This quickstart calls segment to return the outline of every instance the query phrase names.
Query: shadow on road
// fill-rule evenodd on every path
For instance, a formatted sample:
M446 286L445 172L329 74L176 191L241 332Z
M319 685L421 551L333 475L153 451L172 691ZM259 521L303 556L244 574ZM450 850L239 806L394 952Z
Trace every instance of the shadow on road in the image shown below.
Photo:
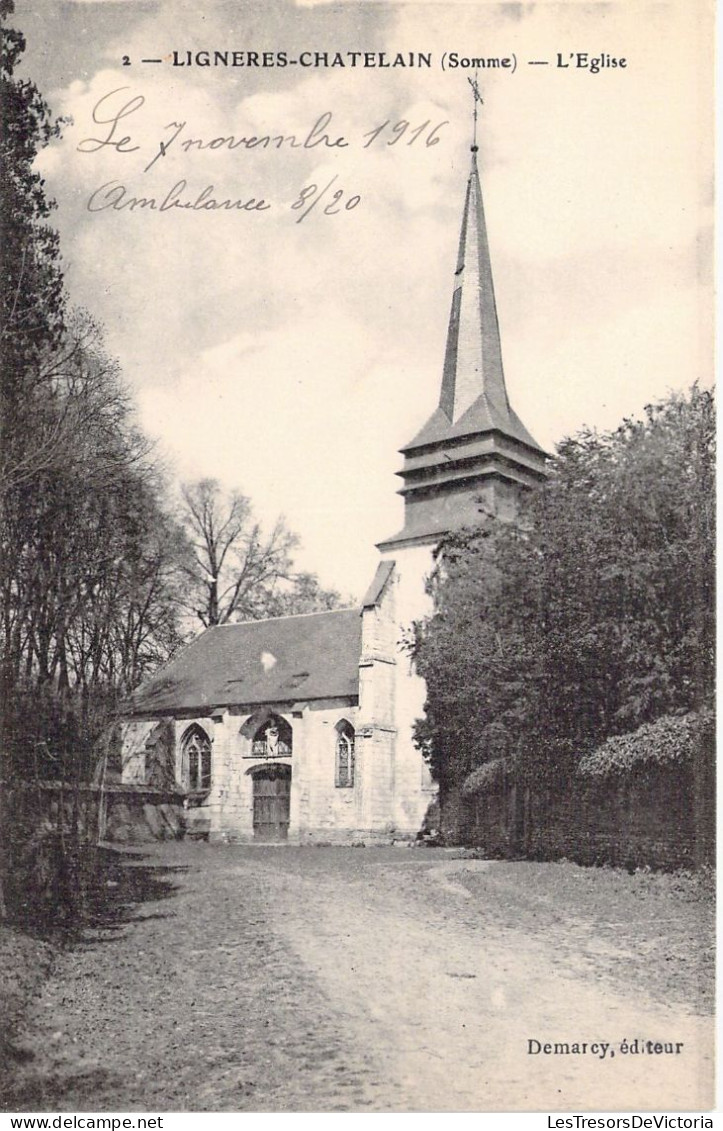
M74 1098L78 1093L85 1094L91 1108L93 1098L103 1087L120 1082L120 1078L102 1069L81 1070L64 1076L34 1074L22 1080L7 1079L0 1084L0 1112L39 1112L63 1110L63 1098L72 1092Z
M140 910L141 905L173 898L178 888L178 883L174 881L174 874L186 873L189 866L152 863L142 851L120 850L106 846L97 850L97 863L80 917L78 942L83 942L83 933L93 929L93 943L98 941L97 931L113 931L138 918L163 918L168 917L159 912L148 914Z
M29 846L4 881L6 903L4 925L32 937L64 946L80 943L89 928L112 929L134 919L138 905L166 899L173 895L177 886L171 874L188 870L184 866L158 865L140 850L120 849L109 845L69 844L56 837L46 837Z
M79 1067L59 1074L49 1073L31 1031L25 1029L25 1015L30 1000L39 992L42 981L49 971L49 962L44 970L27 970L33 946L47 946L37 940L49 938L54 946L65 950L81 951L123 938L123 927L136 920L172 917L151 906L173 898L178 889L177 874L188 871L186 866L156 864L141 851L100 846L72 857L56 888L57 904L53 907L34 901L32 890L27 891L15 921L5 933L2 951L5 968L0 984L0 1014L5 1018L0 1033L0 1061L5 1069L0 1076L0 1111L34 1111L57 1110L67 1093L86 1094L92 1107L92 1097L115 1080L105 1069Z

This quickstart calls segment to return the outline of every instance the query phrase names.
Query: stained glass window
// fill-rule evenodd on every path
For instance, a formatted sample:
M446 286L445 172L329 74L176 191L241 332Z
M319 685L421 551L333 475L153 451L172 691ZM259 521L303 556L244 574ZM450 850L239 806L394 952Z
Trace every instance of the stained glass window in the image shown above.
M207 791L211 786L211 740L199 726L193 726L184 736L182 746L182 775L184 788L190 792Z
M342 720L336 727L336 786L343 788L353 787L354 783L355 759L355 733L353 728L347 720Z

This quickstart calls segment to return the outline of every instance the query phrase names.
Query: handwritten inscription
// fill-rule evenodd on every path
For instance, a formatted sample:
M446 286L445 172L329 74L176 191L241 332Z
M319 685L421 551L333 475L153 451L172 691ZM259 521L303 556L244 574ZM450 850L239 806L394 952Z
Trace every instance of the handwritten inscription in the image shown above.
M109 212L154 212L165 213L180 209L187 212L202 213L215 211L256 213L269 211L273 207L272 202L251 196L227 197L218 194L213 184L205 186L199 193L189 188L186 179L181 179L162 195L134 195L125 184L118 181L110 181L103 184L91 194L86 206L90 213ZM329 199L327 194L336 180L336 175L327 185L321 188L313 183L303 187L290 205L291 211L298 211L297 223L302 222L322 201L327 200L320 212L326 216L333 216L352 211L359 205L362 197L358 194L349 194L342 188L336 189Z
M414 128L408 120L401 119L393 124L388 119L379 126L365 134L366 141L363 148L367 149L375 142L381 139L389 147L393 146L403 139L408 132L406 144L411 147L420 137L425 137L425 147L430 148L438 144L440 140L439 131L449 124L446 119L433 125L429 119ZM393 135L390 140L385 137L386 131Z
M347 148L349 143L342 134L335 138L326 132L332 118L332 113L328 110L318 118L311 128L301 138L294 135L256 135L246 136L224 135L208 139L190 137L186 138L181 137L187 126L186 121L169 123L164 129L173 132L166 139L159 142L159 151L149 163L144 171L148 171L159 157L167 155L173 144L177 142L184 152L224 149L230 151L238 149L274 148L279 149L285 148L310 150L320 147L327 149L340 149Z
M338 150L347 148L354 143L337 130L333 122L333 112L328 110L320 114L311 127L300 133L272 132L257 134L224 134L212 137L192 136L186 120L172 121L163 126L165 136L157 141L155 154L143 171L148 171L159 158L167 156L173 149L182 149L186 154L199 151L272 149L305 150ZM126 120L139 112L146 102L143 95L124 97L128 87L119 87L102 96L93 108L92 117L94 124L104 126L103 136L86 137L76 146L80 152L95 153L109 146L121 154L130 154L141 149L130 134L119 135L128 128ZM402 118L396 122L388 119L361 136L361 147L366 149L376 142L392 146L406 138L407 146L423 140L425 147L430 148L439 143L442 129L449 124L447 119L434 123L429 119L416 125Z
M336 180L336 176L321 190L315 183L302 189L297 200L291 206L292 210L303 210L297 219L297 223L302 222L325 196ZM357 194L350 196L344 201L344 189L339 189L334 192L331 200L323 209L323 215L338 215L342 210L342 202L344 211L351 211L360 203L361 197Z
M104 138L86 138L78 144L77 149L81 152L94 153L106 147L115 148L118 153L131 153L136 151L141 147L137 145L130 146L131 139L130 135L120 138L116 138L116 131L121 121L141 108L145 101L144 97L139 95L130 99L115 112L107 116L109 110L104 104L121 91L129 88L121 87L102 97L93 108L92 117L94 123L109 127Z
M202 211L232 210L254 212L270 210L271 204L263 199L249 198L230 198L220 199L214 196L215 190L214 185L208 185L199 193L186 195L187 183L185 179L180 179L163 197L135 196L130 193L126 185L116 181L106 182L92 193L87 204L87 210L91 212L114 211L139 211L146 210L164 212L179 209L197 212Z
M136 153L150 153L140 172L145 174L169 156L219 151L281 150L296 151L342 151L354 146L366 150L373 146L417 145L431 148L439 144L448 121L427 119L416 123L405 119L386 119L354 139L346 135L334 123L332 110L324 110L308 128L296 133L270 131L257 134L223 134L216 136L196 136L185 119L173 120L162 127L162 136L149 143L141 131L145 98L124 86L109 91L96 102L92 112L93 132L76 145L79 152L91 154L112 150L124 159ZM166 213L181 210L194 213L227 212L259 213L269 211L273 204L261 195L217 190L213 182L198 190L190 188L186 178L180 177L168 190L152 195L131 189L124 178L106 181L91 193L86 205L88 212L151 212ZM320 215L333 216L353 211L361 202L361 195L344 186L333 187L337 179L336 174L327 185L308 184L301 188L290 205L299 224L317 208Z

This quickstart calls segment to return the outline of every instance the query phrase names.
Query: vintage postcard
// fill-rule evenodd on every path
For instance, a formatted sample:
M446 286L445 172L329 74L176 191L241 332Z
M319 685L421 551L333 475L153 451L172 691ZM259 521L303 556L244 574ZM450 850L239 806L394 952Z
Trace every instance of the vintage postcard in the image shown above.
M236 0L3 0L3 610L2 917L4 1112L140 1112L147 1125L171 1112L660 1112L660 1127L712 1127L714 811L713 733L712 4L677 0L582 2Z

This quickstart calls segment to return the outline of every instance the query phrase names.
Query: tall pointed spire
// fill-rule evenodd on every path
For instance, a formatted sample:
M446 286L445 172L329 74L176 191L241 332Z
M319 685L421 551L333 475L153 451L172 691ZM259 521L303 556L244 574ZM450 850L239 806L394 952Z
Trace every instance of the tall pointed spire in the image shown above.
M461 230L439 406L452 423L460 419L480 395L485 396L491 417L505 423L510 409L504 382L500 338L488 242L475 147L473 147L472 166L468 180Z
M379 547L384 551L401 545L434 541L448 531L478 522L482 506L509 518L517 509L520 493L545 479L545 454L512 409L507 394L487 232L477 160L477 109L482 101L476 81L470 80L474 95L472 161L466 189L442 377L439 406L412 442L402 449L406 461L399 475L404 479L405 529Z
M478 151L477 138L478 107L483 102L476 75L474 79L468 78L473 97L473 116L472 165L467 185L459 245L440 400L440 407L451 422L457 421L482 393L486 396L490 410L504 419L510 413L504 381L499 330L482 196L476 157Z
M511 408L506 388L490 253L480 179L477 163L477 130L478 108L483 102L476 79L468 78L473 94L473 141L471 147L471 166L466 188L444 362L439 408L412 443L425 442L459 432L458 423L464 419L464 432L496 430L540 450L538 445Z

